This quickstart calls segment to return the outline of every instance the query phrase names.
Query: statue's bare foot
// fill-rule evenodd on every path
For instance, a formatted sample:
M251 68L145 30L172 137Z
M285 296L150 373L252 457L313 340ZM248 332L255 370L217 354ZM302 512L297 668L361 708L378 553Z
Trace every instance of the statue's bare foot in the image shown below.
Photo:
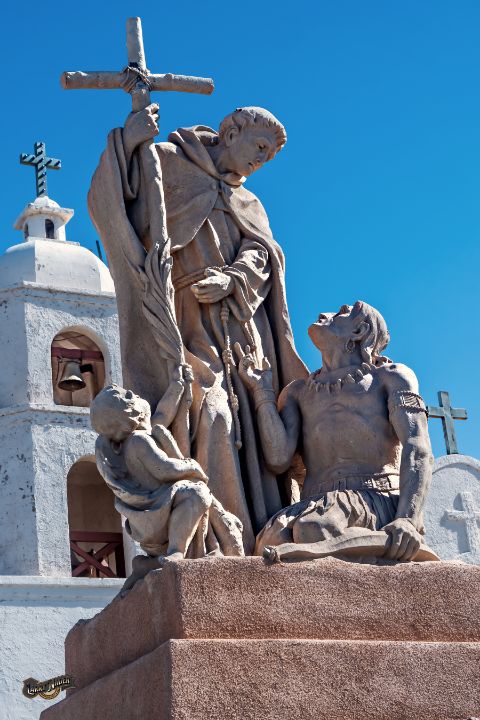
M126 592L133 588L137 581L142 579L152 570L158 569L162 567L162 561L166 558L150 556L138 555L133 558L132 565L132 573L126 580L121 591L122 596Z

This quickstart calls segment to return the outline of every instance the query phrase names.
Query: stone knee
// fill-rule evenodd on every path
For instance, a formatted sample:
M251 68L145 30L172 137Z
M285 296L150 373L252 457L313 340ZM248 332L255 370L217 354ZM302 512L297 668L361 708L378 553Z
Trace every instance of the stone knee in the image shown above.
M212 496L206 484L202 482L192 482L180 488L176 491L174 505L176 507L181 504L187 504L193 513L200 516L210 508L212 501Z
M333 537L337 537L345 530L345 523L341 523L338 518L332 517L327 513L323 515L316 513L311 513L301 517L296 521L293 527L293 539L295 543L314 543L326 540Z

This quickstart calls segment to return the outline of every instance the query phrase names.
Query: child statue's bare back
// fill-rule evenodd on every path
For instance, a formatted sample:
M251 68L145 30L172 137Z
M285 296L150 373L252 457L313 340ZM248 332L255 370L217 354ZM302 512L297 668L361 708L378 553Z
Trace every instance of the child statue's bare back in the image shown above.
M275 556L283 558L320 557L330 554L375 555L400 560L436 558L422 543L422 509L431 478L431 454L425 405L418 393L417 379L410 369L380 356L389 339L387 327L380 313L364 303L358 302L353 306L342 306L338 313L323 313L309 329L310 338L322 353L324 366L305 380L298 380L287 386L280 396L277 409L269 383L269 369L266 360L262 370L255 369L251 355L242 356L239 368L242 379L252 392L257 410L263 450L268 464L278 473L288 469L296 451L301 453L306 471L300 502L281 511L270 520L257 538L256 552L260 554L273 547Z

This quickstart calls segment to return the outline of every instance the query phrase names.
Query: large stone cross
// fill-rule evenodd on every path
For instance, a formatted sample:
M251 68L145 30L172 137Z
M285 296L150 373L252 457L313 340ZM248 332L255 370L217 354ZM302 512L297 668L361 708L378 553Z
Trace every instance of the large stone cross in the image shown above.
M153 74L147 69L144 50L141 22L140 18L135 17L127 19L127 48L128 64L126 68L120 71L64 72L61 77L61 84L64 89L122 89L132 94L132 109L137 112L150 104L150 91L178 91L205 94L211 94L214 88L213 80L206 78L168 74Z
M442 419L444 437L445 439L447 454L458 454L458 448L457 444L454 424L454 420L467 420L467 411L462 408L452 408L451 406L448 392L444 391L438 391L439 406L427 406L429 417Z
M61 169L61 160L53 158L47 157L45 143L41 142L36 142L34 146L34 154L20 153L20 163L26 165L33 166L35 170L36 184L36 192L38 197L47 195L47 180L46 175L47 169L57 170Z
M463 510L450 510L446 511L446 515L451 519L465 523L468 542L471 554L480 557L480 529L478 523L480 520L480 511L476 509L474 499L472 493L467 491L461 491L460 496L462 502Z

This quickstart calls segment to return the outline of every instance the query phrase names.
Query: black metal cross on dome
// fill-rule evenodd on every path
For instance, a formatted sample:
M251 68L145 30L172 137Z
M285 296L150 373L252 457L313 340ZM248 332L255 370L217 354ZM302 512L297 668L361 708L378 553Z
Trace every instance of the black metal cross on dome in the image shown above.
M38 197L47 195L47 180L46 175L47 169L57 170L61 169L61 160L53 158L49 158L46 154L46 147L44 142L35 142L34 149L34 154L20 153L20 163L26 165L35 167L36 187L37 198Z
M452 408L450 402L449 393L445 391L438 391L439 407L435 406L427 406L429 417L442 419L443 430L446 446L447 454L458 454L458 449L454 424L454 420L467 420L467 411L462 408Z

